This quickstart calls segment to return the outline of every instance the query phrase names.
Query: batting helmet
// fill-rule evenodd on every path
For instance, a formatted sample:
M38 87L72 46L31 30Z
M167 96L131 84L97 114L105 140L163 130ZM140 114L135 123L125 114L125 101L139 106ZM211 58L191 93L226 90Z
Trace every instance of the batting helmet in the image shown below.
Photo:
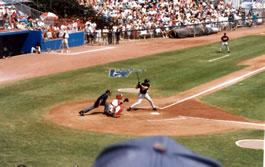
M144 81L145 82L150 82L150 80L146 78Z
M122 99L123 96L121 94L117 94L116 97L116 99Z

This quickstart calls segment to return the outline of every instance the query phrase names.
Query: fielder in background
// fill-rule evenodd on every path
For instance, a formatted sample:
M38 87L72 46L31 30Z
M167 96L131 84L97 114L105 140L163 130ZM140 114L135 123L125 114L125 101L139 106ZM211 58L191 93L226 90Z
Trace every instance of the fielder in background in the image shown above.
M66 53L70 52L67 50L69 50L68 39L69 39L69 35L67 31L68 30L64 31L62 38L61 51L61 53L63 53L65 49Z
M36 53L40 54L41 50L41 46L39 41L37 41L35 47L32 47L31 52L32 53Z
M230 52L229 45L228 44L229 38L226 34L225 32L224 34L221 38L222 42L219 52L222 52L222 49L225 45L226 47L226 49L229 54Z
M121 94L117 94L115 99L112 102L109 107L109 110L107 114L109 116L111 116L115 118L118 118L120 113L123 111L123 106L121 105L125 102L129 102L129 99L127 98L126 97L123 101L123 96Z
M99 97L97 99L95 103L90 107L80 111L80 113L79 111L80 116L84 116L84 114L90 111L95 108L97 108L100 106L98 105L104 106L104 114L108 114L107 113L109 109L109 104L107 102L108 97L111 96L111 90L106 90L106 92Z
M145 82L141 84L139 81L137 85L136 84L136 89L140 88L138 89L140 89L139 94L138 101L132 105L127 109L127 111L131 111L131 109L132 109L137 105L141 104L141 103L143 99L143 98L147 99L150 103L153 109L153 110L157 110L157 109L148 93L147 93L150 86L150 81L149 79L145 79L144 81Z

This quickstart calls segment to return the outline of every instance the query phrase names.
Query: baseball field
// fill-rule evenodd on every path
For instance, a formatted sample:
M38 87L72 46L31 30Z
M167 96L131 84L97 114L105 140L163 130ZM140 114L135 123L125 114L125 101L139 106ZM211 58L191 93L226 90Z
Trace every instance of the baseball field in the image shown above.
M216 159L225 167L263 167L263 149L255 149L239 147L236 142L240 140L249 139L264 140L265 114L264 110L265 106L265 57L263 27L259 27L255 29L246 29L229 32L231 38L229 45L232 53L219 52L221 33L210 36L185 39L159 39L126 43L112 46L86 46L78 48L73 48L71 54L47 53L26 55L0 60L1 79L0 92L0 167L13 167L19 164L25 164L29 167L73 167L77 165L81 167L91 166L93 162L102 149L110 144L144 136L161 135L171 136L178 142L198 154ZM108 89L114 91L109 101L114 98L119 89L130 90L137 84L136 71L140 71L140 81L150 78L151 84L149 94L159 109L153 116L154 112L146 101L141 104L139 109L131 112L123 111L119 119L103 116L103 108L99 107L82 117L77 113L81 110L92 105L96 98ZM110 77L110 69L132 70L125 77ZM137 101L137 93L125 91L121 93L131 101L124 106L127 107ZM45 61L50 63L45 65Z

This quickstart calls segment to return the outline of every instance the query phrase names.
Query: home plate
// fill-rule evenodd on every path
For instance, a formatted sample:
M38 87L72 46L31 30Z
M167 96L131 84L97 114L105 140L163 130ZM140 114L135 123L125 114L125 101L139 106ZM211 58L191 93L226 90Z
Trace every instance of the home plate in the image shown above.
M160 113L158 112L151 112L152 115L160 115Z

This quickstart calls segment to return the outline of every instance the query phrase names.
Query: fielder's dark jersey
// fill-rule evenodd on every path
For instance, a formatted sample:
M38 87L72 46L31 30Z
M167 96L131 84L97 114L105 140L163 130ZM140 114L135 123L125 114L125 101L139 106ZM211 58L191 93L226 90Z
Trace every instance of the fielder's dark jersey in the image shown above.
M227 42L229 39L229 37L225 35L224 36L223 35L221 39L223 42Z
M100 97L99 96L95 103L94 106L97 107L100 105L105 105L106 101L108 97L107 93L102 94ZM101 104L100 102L101 100Z
M150 86L150 84L148 83L142 83L141 85L148 87L146 90L143 90L141 86L140 88L140 93L142 94L146 94Z

